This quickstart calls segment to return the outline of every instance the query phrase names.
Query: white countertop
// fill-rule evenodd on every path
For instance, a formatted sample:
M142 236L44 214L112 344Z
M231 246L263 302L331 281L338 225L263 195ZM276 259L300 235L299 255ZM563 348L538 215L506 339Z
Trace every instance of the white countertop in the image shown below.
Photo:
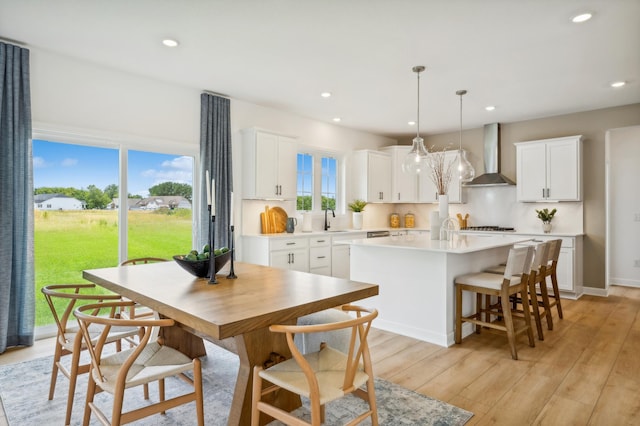
M409 235L375 238L351 240L350 244L355 246L374 247L397 248L417 250L433 252L454 253L462 254L474 252L498 247L502 247L530 240L527 236L510 235L505 235L504 234L493 236L454 235L451 241L431 240L429 235Z
M390 231L391 233L398 232L414 231L425 232L429 232L429 229L421 228L373 228L369 229L355 230L351 229L334 231L322 231L302 232L297 231L293 233L263 234L245 234L242 236L249 237L276 238L312 237L319 236L346 236L360 234L373 231ZM585 235L582 233L554 233L507 231L476 231L462 230L461 234L471 236L475 235L487 237L488 236L534 236L557 237L575 237Z

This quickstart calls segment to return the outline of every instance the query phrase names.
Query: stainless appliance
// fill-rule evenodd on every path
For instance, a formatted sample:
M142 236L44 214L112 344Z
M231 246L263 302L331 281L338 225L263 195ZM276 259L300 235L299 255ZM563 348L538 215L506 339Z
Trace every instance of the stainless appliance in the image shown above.
M367 238L373 238L386 237L390 236L390 232L388 231L381 230L379 231L368 231L367 234Z
M500 130L499 123L493 123L484 125L484 161L485 173L475 178L470 182L462 184L464 186L497 186L516 185L513 181L500 173Z
M511 227L491 226L470 226L459 229L462 231L484 231L505 232L515 232L515 228Z

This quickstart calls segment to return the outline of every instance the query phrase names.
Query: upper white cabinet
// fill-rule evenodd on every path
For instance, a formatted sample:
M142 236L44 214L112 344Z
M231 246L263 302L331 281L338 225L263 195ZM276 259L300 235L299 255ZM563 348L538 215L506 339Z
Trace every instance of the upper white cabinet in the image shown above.
M405 173L402 168L403 161L408 153L411 151L411 146L390 146L379 149L383 152L388 153L391 157L391 194L390 201L394 203L413 203L417 201L418 197L418 179L416 175Z
M352 177L352 190L354 199L360 199L370 202L391 202L391 156L387 153L379 151L365 150L353 152Z
M252 128L243 130L243 197L250 199L296 199L297 142L294 138Z
M457 171L458 151L454 150L455 151L446 151L444 160L445 168L451 165L452 177L448 189L449 203L463 203L460 179ZM430 177L431 171L427 169L427 172L418 176L418 202L424 203L437 202L438 200L436 187Z
M581 165L582 161L581 145L582 135L534 141L515 143L517 154L517 200L525 202L548 201L581 201L582 191L581 185L582 175Z

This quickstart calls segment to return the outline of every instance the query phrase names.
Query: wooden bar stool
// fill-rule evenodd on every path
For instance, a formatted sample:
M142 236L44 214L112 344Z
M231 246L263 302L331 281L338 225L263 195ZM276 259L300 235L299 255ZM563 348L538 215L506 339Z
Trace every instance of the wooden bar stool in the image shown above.
M546 316L548 329L552 331L553 325L550 310L550 304L545 282L546 273L546 269L549 257L549 242L534 243L532 242L530 246L534 248L535 253L529 274L529 307L535 319L538 338L541 342L544 338L542 326L542 318ZM525 309L521 299L513 296L512 295L511 300L515 315L517 311L522 317L522 311ZM484 270L487 272L498 274L504 274L506 266L498 265ZM522 307L521 310L516 309L519 303ZM489 296L487 296L487 305L489 305ZM500 309L499 303L495 308Z
M455 342L460 345L462 338L462 322L470 322L476 325L476 333L480 333L481 327L485 327L506 332L511 352L512 358L517 360L516 335L526 333L531 347L536 347L531 326L530 310L523 309L523 318L513 317L509 299L511 295L521 295L523 305L528 307L528 276L531 266L533 255L533 247L525 246L510 249L505 271L502 276L487 272L482 272L466 275L456 278L455 282L456 294L456 319ZM462 316L462 303L463 291L476 292L476 312L469 316ZM482 307L482 294L501 298L501 312L491 312L490 306ZM504 317L504 324L491 321L491 314ZM483 322L482 317L483 311L488 313L487 320ZM514 319L523 320L517 328Z
M557 308L558 315L560 319L563 319L563 314L562 310L560 294L557 279L557 266L562 243L562 239L558 239L549 241L550 245L549 254L549 261L546 268L545 281L546 283L546 277L550 277L553 290L553 294L548 296L550 301L550 308L554 306Z

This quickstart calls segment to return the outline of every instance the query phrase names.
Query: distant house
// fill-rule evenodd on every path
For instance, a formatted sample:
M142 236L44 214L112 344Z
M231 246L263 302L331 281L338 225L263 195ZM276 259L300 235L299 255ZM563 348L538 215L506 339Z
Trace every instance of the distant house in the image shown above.
M127 208L128 210L137 208L136 206L139 201L142 199L138 198L128 198L127 201ZM119 198L113 198L111 203L107 204L107 209L113 209L117 210L120 206L120 202Z
M191 209L192 207L190 202L185 198L181 196L154 196L141 199L137 199L135 205L128 208L132 209L149 210L154 210L162 208L173 209L183 208L184 209Z
M82 210L86 208L86 204L84 202L72 197L62 194L39 194L34 196L34 209L39 210Z

